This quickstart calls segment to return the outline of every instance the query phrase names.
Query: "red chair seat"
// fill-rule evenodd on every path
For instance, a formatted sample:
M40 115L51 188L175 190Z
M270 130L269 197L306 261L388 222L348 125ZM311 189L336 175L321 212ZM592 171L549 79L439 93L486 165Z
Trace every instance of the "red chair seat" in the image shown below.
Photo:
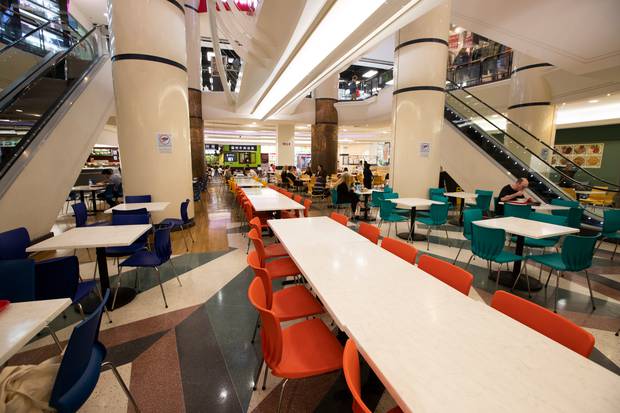
M268 259L280 257L284 257L288 256L288 254L285 249L282 243L274 243L274 244L270 244L265 246L265 258Z
M283 278L300 274L301 272L291 258L281 258L271 261L265 263L265 267L268 271L272 279Z
M283 353L280 361L276 367L272 369L272 373L276 376L292 379L309 377L327 373L341 369L343 349L337 339L319 318L300 322L282 330Z
M273 293L272 310L281 321L286 321L318 314L323 313L324 309L321 305L304 286L298 285L282 289L282 290Z
M280 218L285 219L296 218L300 217L298 216L298 212L294 211L284 210L286 211L281 211L280 216Z

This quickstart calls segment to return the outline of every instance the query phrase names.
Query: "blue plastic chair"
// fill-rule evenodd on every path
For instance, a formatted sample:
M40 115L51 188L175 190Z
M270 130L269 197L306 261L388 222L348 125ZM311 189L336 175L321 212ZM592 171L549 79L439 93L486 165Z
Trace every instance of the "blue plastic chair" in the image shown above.
M35 285L35 268L33 259L18 259L14 260L4 260L0 261L0 299L8 300L12 302L17 302L34 301L36 296Z
M604 217L602 230L599 235L600 241L596 249L599 249L603 241L607 239L614 240L614 250L612 255L611 260L614 258L620 238L620 233L617 231L620 231L620 210L608 209L604 211Z
M125 203L148 203L152 202L152 198L151 195L128 195L126 196L125 197Z
M18 228L0 233L0 260L15 260L28 258L28 254L25 249L29 246L31 241L27 229L23 227Z
M406 222L409 220L407 218L395 212L396 204L388 200L382 200L380 204L380 208L379 213L380 219L379 226L380 228L383 222L388 222L388 231L387 236L389 237L390 232L392 223L396 224L396 232L398 232L397 222Z
M102 311L109 296L109 291L106 291L104 298L95 311L78 324L74 328L59 367L51 393L49 405L54 408L60 413L76 412L88 399L94 390L102 370L110 368L115 377L132 404L136 412L140 412L136 402L114 365L109 362L104 362L107 352L106 348L98 339Z
M45 300L63 298L68 298L72 300L72 304L77 305L82 318L86 318L80 301L90 295L93 290L96 292L100 299L103 299L100 291L97 286L96 281L80 281L79 268L79 262L77 256L66 256L51 259L41 262L35 264L35 294L37 300ZM105 308L106 315L109 321L112 322L109 314Z
M482 210L474 208L466 209L463 213L463 235L467 241L468 240L471 241L472 237L472 222L482 220L483 218L483 214ZM452 264L456 264L456 263L465 243L465 239L461 245L457 254Z
M136 267L136 279L139 283L139 278L137 272L137 268L154 268L157 274L160 287L166 308L168 308L167 302L160 275L159 267L165 263L169 262L175 274L177 280L180 286L182 285L175 267L170 258L172 253L172 249L170 237L171 226L158 228L155 232L154 239L154 252L145 250L139 251L120 263L120 267ZM118 289L116 289L112 305L113 310ZM120 274L118 284L120 287Z
M98 222L90 224L87 224L88 214L87 208L85 203L80 202L72 205L72 208L74 212L75 221L76 227L86 227L108 225L108 222Z
M597 236L590 237L571 235L567 235L563 241L561 253L556 253L528 256L527 259L551 268L545 284L545 290L547 287L551 276L554 270L556 271L556 284L554 306L554 312L557 312L557 304L560 273L565 271L574 272L584 271L585 273L591 298L592 308L595 311L595 305L588 273L587 269L591 267Z
M496 286L496 290L498 289L501 270L502 265L523 260L523 257L508 251L504 251L505 233L503 229L487 228L472 223L472 255L466 265L466 270L474 256L487 260L488 264L489 272L491 272L491 261L500 264L497 273ZM529 284L529 278L527 278L528 293L531 296Z
M170 226L171 229L180 228L183 234L183 237L187 252L189 252L189 248L187 242L186 236L185 227L191 223L191 221L188 216L189 199L186 199L186 201L182 202L180 206L180 213L181 219L175 218L167 218L161 221L160 226ZM192 243L195 242L190 228L188 228L188 232L189 232Z
M449 206L446 202L441 204L432 204L430 207L430 212L428 217L422 216L416 218L416 222L424 223L428 227L427 234L427 250L430 250L430 235L433 228L439 229L446 224L448 215ZM447 230L448 229L444 228L447 242L449 247L451 247L451 245Z

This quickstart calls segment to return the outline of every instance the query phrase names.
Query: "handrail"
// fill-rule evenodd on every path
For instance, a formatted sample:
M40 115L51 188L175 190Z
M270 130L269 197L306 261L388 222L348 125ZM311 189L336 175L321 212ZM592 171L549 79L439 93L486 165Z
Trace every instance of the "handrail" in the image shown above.
M504 135L509 137L517 144L551 169L573 183L582 186L592 189L596 189L596 186L594 186L577 181L563 172L556 168L550 165L546 160L541 158L534 152L520 142L514 139L511 135L504 131ZM469 105L454 95L450 91L446 91L447 95L448 94L458 101L470 110L475 113L487 122L492 125L499 130L501 130L500 128L477 111ZM493 136L488 135L497 142L503 147L506 148L506 146L496 140ZM607 189L608 192L620 192L620 189L612 190L614 189ZM536 171L537 174L541 175L541 174Z
M38 31L41 30L47 26L52 22L48 21L46 23L33 29L26 33L18 39L13 41L13 42L7 44L7 45L0 49L0 55L6 51L7 50L13 47L24 39Z
M69 24L65 25L61 20L57 21L51 20L46 17L40 15L36 13L30 11L30 9L25 9L33 15L42 20L46 22L46 23L40 26L36 26L39 28L52 23L58 24L64 28L68 25L68 29L79 35L79 32ZM20 10L16 10L10 9L6 6L0 4L0 9L4 9L4 11L10 11L21 16L21 19L27 20L31 21L34 26L34 23L32 18L25 14ZM57 13L31 0L28 0L32 3L42 8L55 14L60 18L60 13ZM23 35L20 39L24 38L27 35ZM83 27L80 23L76 21L81 27ZM53 27L52 30L58 32Z
M448 82L470 95L475 99L491 110L496 114L503 118L533 138L539 143L551 150L554 154L558 155L589 176L601 182L618 188L618 190L611 192L620 192L620 185L606 181L594 175L578 165L551 146L537 137L527 130L489 105L465 88L447 79ZM478 114L487 121L492 124L490 121L483 116ZM502 130L502 129L493 124L498 130ZM508 135L506 131L503 132Z
M508 50L503 52L488 56L481 58L465 63L454 65L455 64L448 66L448 70L457 70L462 67L470 65L480 64L487 60L491 59L496 58L503 55L509 55L513 53L512 50Z

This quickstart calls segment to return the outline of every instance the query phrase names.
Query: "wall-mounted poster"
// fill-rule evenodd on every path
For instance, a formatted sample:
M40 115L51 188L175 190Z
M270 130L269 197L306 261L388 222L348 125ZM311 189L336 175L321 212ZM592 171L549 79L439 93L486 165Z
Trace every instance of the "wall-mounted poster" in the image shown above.
M590 143L586 144L578 144L558 145L554 146L556 150L564 156L553 155L551 161L551 165L557 167L562 167L569 163L567 159L573 162L577 165L584 168L601 168L602 160L604 149L604 143Z

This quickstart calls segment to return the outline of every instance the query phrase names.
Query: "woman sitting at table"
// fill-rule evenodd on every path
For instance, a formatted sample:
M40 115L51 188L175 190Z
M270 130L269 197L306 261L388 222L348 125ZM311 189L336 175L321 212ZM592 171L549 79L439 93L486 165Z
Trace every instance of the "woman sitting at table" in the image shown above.
M354 193L351 184L354 181L348 171L348 168L344 168L344 171L340 175L334 185L336 187L338 203L351 202L352 216L355 216L355 214L359 200L358 195Z

